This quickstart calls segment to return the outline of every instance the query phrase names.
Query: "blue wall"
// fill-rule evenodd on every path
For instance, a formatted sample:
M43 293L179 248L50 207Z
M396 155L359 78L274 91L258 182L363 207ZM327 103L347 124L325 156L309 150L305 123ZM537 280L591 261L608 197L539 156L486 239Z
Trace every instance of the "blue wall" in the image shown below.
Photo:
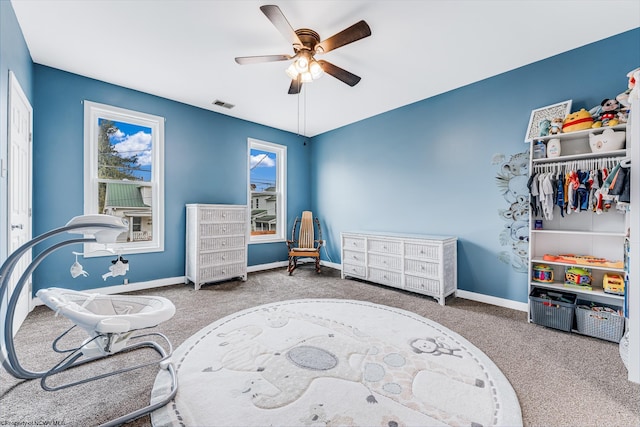
M524 139L531 110L571 99L574 109L595 107L605 98L612 98L627 89L626 73L640 65L640 28L368 119L315 137L312 141L312 186L314 193L312 205L325 226L329 257L335 262L340 262L340 232L358 230L409 232L458 236L458 285L460 289L521 302L527 302L527 275L497 258L506 250L498 239L506 224L498 212L509 208L509 203L495 184L500 165L491 163L495 154L503 154L507 160L529 148Z
M29 101L33 104L32 75L32 61L10 1L0 1L0 157L3 161L3 165L7 165L7 157L8 143L7 139L8 131L7 116L9 80L9 71L13 72ZM0 172L0 243L0 261L7 256L7 232L8 228L7 209L7 179L6 174Z
M34 236L65 224L72 217L83 213L83 101L87 100L165 117L165 252L127 256L132 267L127 275L130 282L146 281L184 275L185 251L185 203L214 203L247 204L247 137L287 145L288 165L288 217L290 224L300 211L310 207L309 145L303 145L303 139L297 135L84 77L40 65L34 65L35 114L34 138ZM97 279L109 266L107 258L84 259L82 263L91 276L71 280L68 270L75 258L69 252L82 249L79 245L49 256L36 271L34 288L62 285L79 289L93 288L121 283L122 277L109 279L105 282ZM249 265L263 264L286 259L286 245L282 243L249 245Z
M9 1L0 1L0 156L6 159L6 117L8 69L13 69L34 107L34 236L61 225L83 210L83 99L165 117L165 252L131 256L131 283L184 275L185 203L246 203L246 150L248 137L286 145L288 149L288 228L301 210L311 208L321 219L331 262L340 263L339 232L359 229L458 235L459 287L464 290L524 302L526 298L526 276L498 258L506 249L498 239L506 224L498 212L509 208L509 202L495 183L501 165L493 162L496 153L508 158L529 148L523 141L531 110L572 98L574 109L592 107L607 97L614 97L626 88L626 73L640 64L640 28L315 137L306 146L299 136L40 65L33 64ZM56 285L82 289L113 285L122 279L95 280L106 268L104 258L85 259L82 263L93 276L71 280L68 270L73 260L70 248L48 258L35 273L34 289ZM249 246L249 266L286 260L285 244L275 243ZM6 242L6 177L0 180L0 237ZM6 248L1 247L0 260L6 256Z

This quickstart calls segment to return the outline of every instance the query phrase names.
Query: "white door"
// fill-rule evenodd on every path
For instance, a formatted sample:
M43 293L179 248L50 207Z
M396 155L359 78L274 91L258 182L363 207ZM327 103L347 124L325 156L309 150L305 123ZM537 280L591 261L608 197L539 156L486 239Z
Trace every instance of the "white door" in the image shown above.
M9 136L8 151L8 211L9 231L8 254L12 253L19 247L31 239L32 177L32 108L13 72L10 72L9 81L9 103L8 132ZM32 292L30 278L22 291L15 312L13 331L14 335L30 311ZM15 269L10 281L10 285L8 295L11 295L17 281L31 261L31 250L21 258Z

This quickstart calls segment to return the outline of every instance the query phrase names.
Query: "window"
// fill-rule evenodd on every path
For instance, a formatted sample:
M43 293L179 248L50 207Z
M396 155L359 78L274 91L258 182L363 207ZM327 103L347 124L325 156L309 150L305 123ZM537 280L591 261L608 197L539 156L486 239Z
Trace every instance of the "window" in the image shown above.
M249 139L248 143L249 147L249 197L251 209L251 243L283 241L286 237L286 147L278 144Z
M118 237L117 242L108 246L122 254L133 253L156 252L164 250L164 193L163 189L164 149L164 118L101 104L84 101L84 133L85 141L84 168L85 172L84 185L84 214L106 214L125 218L129 225L129 230ZM87 256L92 256L91 252L104 249L104 245L86 244L84 251ZM106 255L103 251L92 255L95 256Z

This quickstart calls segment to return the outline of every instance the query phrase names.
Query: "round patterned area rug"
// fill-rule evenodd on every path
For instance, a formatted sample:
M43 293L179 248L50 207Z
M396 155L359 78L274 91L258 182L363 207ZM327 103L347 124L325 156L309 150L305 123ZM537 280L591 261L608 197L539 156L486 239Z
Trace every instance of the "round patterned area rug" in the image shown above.
M173 360L177 370L179 386L175 401L151 414L153 426L431 426L437 425L510 426L522 425L521 409L514 390L504 375L487 356L461 336L438 324L408 311L361 301L328 299L307 299L278 302L247 309L221 319L202 329L175 350ZM163 371L158 374L152 396L162 395L169 386L169 376Z

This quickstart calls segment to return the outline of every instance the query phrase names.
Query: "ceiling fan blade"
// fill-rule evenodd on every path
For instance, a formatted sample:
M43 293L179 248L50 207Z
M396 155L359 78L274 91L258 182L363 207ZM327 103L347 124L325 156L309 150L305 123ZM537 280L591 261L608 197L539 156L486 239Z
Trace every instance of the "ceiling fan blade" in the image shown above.
M356 85L362 78L341 68L333 64L323 60L317 60L324 72L340 80L348 85L352 87Z
M297 49L302 47L303 45L301 41L284 15L278 6L274 5L262 5L260 9L285 38Z
M367 23L363 19L355 24L338 33L319 43L316 47L316 53L325 53L343 46L369 36L371 35L371 30Z
M288 55L266 55L262 56L258 56L236 57L235 60L236 62L241 65L260 63L268 62L283 61L291 59L292 57Z
M296 79L292 79L290 87L288 91L288 94L298 94L301 90L302 86L302 82L300 77L299 75Z

